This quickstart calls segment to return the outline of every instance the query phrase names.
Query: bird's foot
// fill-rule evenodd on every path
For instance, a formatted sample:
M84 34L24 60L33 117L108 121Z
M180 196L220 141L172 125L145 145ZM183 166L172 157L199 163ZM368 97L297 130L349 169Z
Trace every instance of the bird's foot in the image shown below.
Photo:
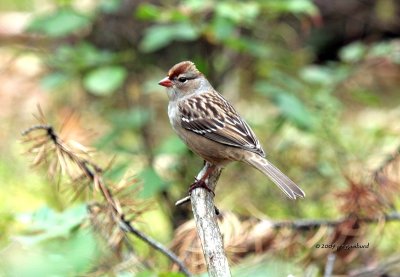
M197 188L203 188L207 190L207 191L212 193L214 197L215 195L215 194L213 190L209 188L205 181L204 181L200 179L201 180L197 180L190 186L188 191L189 195L190 195L193 190Z

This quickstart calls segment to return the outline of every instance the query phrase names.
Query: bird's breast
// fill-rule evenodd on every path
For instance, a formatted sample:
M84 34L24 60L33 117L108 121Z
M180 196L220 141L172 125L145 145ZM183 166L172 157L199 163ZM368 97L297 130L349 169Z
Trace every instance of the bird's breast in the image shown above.
M176 103L171 101L168 106L168 113L169 119L171 124L174 129L178 126L175 125L179 124L180 118L179 111L178 107Z
M186 129L185 131L181 124L181 115L178 106L176 102L170 102L168 106L168 114L170 122L171 125L176 134L187 144L188 144L186 135L184 134L188 131Z

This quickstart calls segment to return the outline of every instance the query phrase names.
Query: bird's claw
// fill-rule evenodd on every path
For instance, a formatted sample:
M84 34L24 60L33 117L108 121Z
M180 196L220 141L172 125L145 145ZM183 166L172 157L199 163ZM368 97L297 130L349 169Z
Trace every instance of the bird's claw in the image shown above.
M207 191L212 193L214 197L215 195L215 194L213 190L209 188L205 181L204 181L200 179L201 180L197 180L190 186L188 191L189 195L190 195L193 190L197 188L203 188L207 190Z

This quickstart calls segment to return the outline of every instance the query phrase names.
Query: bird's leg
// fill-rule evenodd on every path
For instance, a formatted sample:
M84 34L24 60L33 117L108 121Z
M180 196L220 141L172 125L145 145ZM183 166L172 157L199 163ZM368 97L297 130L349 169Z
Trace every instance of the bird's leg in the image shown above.
M215 169L216 167L215 165L212 165L208 166L206 171L204 174L201 178L201 179L195 181L189 188L189 194L196 188L203 188L210 192L215 196L215 194L213 190L209 188L205 181L207 180L207 179Z

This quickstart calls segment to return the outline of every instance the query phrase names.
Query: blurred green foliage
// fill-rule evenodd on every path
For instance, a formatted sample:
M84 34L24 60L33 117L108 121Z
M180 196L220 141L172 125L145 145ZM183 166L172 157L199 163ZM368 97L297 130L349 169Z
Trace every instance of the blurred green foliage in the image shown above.
M79 275L90 270L92 262L100 257L102 252L92 232L86 229L79 229L79 226L86 217L86 209L85 204L64 210L61 214L49 208L45 207L30 214L18 214L18 220L28 225L23 234L14 237L14 243L5 251L0 254L2 267L6 276L24 276ZM21 260L24 260L24 266L21 266Z
M61 8L54 11L54 13L36 17L31 23L27 30L32 32L36 32L41 33L52 38L56 38L61 37L72 34L80 30L89 26L90 22L90 18L77 12L75 9L69 8Z
M118 157L106 177L116 181L126 174L136 175L141 181L140 197L157 200L159 211L145 222L150 226L155 222L168 221L162 227L168 235L181 223L176 218L190 218L190 209L173 207L173 202L184 194L202 164L171 131L166 115L167 100L157 83L172 65L182 60L193 60L217 89L230 99L254 129L273 162L300 184L307 193L307 200L290 203L261 175L240 164L231 165L224 172L216 192L218 207L246 214L256 211L274 218L335 218L341 215L333 192L346 187L348 176L364 176L365 172L352 173L351 164L366 167L365 163L398 144L398 136L387 126L377 123L371 115L362 122L355 117L357 110L368 111L383 104L392 92L364 85L366 76L357 77L358 66L371 59L384 59L399 65L400 56L395 44L388 42L367 44L362 41L352 43L340 50L338 60L314 65L315 50L304 42L304 26L312 25L312 19L319 16L318 7L310 0L203 1L199 0L169 1L96 1L90 9L82 9L73 1L48 1L53 9L35 14L26 31L44 37L47 43L37 55L47 68L39 81L44 89L51 91L47 113L54 115L69 107L82 115L88 127L101 134L95 144L101 151ZM38 276L61 275L85 275L109 252L99 249L100 243L92 233L77 227L86 220L85 205L64 209L65 200L54 197L54 188L43 197L52 207L44 207L32 213L22 214L1 209L0 232L6 234L0 242L4 245L15 239L16 246L3 252L5 272L11 276L24 276L35 271ZM265 262L237 270L241 276L266 276L266 269L277 268L274 276L301 271L291 262L283 262L285 255L276 253L276 258L265 266ZM153 263L136 276L181 276L176 273L153 273L169 271L168 263L159 255L155 255L143 244L137 250L142 259L151 258ZM18 181L8 176L12 170L9 164L3 162L0 166L0 180L17 185ZM382 249L388 253L398 248L400 243L390 235L382 238ZM26 267L20 267L18 261L28 255L30 262ZM16 1L29 10L33 5L28 1ZM118 276L135 276L122 271ZM165 234L159 234L160 239L165 240Z

